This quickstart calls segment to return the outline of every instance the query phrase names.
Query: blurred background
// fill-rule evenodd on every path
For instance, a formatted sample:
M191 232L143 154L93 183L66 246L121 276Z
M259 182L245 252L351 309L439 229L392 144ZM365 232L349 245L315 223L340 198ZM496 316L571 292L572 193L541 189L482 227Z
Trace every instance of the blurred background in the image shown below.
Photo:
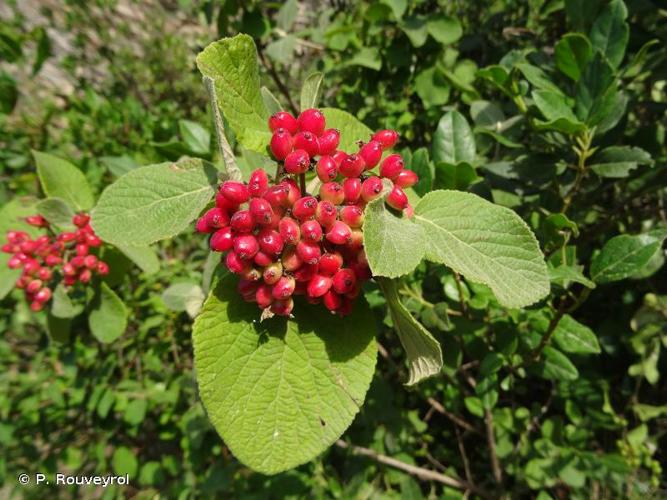
M31 150L46 151L70 160L80 167L98 193L118 176L140 165L176 159L185 154L210 157L210 123L206 93L194 64L195 55L211 41L242 32L254 37L260 57L262 82L292 112L302 82L313 70L325 73L322 105L346 109L373 129L396 128L406 149L428 148L439 119L447 108L467 109L473 102L497 97L500 93L475 77L478 69L498 63L508 51L536 48L548 57L562 34L579 27L581 9L599 7L603 1L523 0L244 1L148 0L4 0L0 5L0 206L16 196L39 194ZM188 234L159 245L161 271L147 276L125 262L127 273L117 284L132 312L128 331L120 340L106 346L93 340L82 325L73 325L70 340L56 344L46 333L45 318L31 313L17 292L0 301L0 496L37 497L43 490L16 487L19 472L130 473L131 486L101 490L51 489L57 496L164 498L462 498L462 491L425 481L335 447L311 463L271 478L256 474L237 463L213 430L199 401L193 376L190 317L165 305L161 295L171 283L200 281L207 254L204 240ZM660 494L657 485L664 482L665 382L639 386L644 373L626 378L628 366L644 358L627 340L618 340L608 324L604 358L593 362L577 384L555 389L555 383L524 384L496 417L499 456L504 460L514 498L613 498ZM452 381L461 375L461 353L447 352L446 375L410 392L401 384L406 372L399 343L388 330L380 337L382 356L365 405L346 435L354 444L437 470L467 470L481 484L493 484L481 418ZM628 0L631 55L652 38L661 41L650 57L648 76L633 81L637 117L631 127L632 143L643 146L664 167L667 48L667 7L660 1ZM640 291L618 287L593 302L589 315L602 325L612 301L625 331L648 290L664 289L664 272ZM648 403L659 409L652 426L628 437L631 427L621 406L609 410L616 398ZM572 406L592 413L580 423L583 434L565 440L566 424L572 426ZM470 431L454 424L449 411L474 421ZM565 449L588 460L573 465ZM444 282L447 296L458 298L451 281ZM530 422L548 415L538 426Z

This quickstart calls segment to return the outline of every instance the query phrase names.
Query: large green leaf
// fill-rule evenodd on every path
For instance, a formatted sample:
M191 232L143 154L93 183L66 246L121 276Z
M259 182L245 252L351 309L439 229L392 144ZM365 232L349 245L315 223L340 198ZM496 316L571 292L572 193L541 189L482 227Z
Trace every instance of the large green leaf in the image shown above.
M587 120L592 111L595 104L599 102L611 87L615 80L613 69L608 62L600 53L596 53L595 57L589 62L576 85L575 98L575 109L577 117L581 120Z
M471 163L474 161L476 153L474 137L473 133L465 117L457 111L448 111L440 120L437 128L434 134L432 148L432 155L433 159L436 163L443 162L454 164L463 161Z
M275 474L311 460L336 441L351 423L363 402L374 372L376 358L375 321L364 299L356 301L353 314L343 319L330 315L324 308L297 301L293 319L275 317L260 323L257 305L244 302L236 290L236 279L229 275L222 279L207 300L194 325L193 336L195 364L201 399L213 424L235 456L242 462L253 469L266 474Z
M196 58L197 66L202 74L213 79L219 106L234 132L239 142L246 148L265 153L270 140L271 134L267 124L268 115L261 94L256 47L251 37L243 33L232 38L224 38L207 46Z
M535 104L547 120L556 120L559 118L564 118L576 123L577 119L572 110L567 104L562 95L551 91L540 90L532 91L532 96Z
M46 153L33 151L38 174L43 191L47 196L61 199L71 206L73 210L88 210L95 204L94 196L89 184L82 171L68 161Z
M72 231L76 229L72 221L74 213L68 204L63 200L59 198L48 198L39 202L36 207L39 214L43 217L53 226L61 230Z
M623 0L611 0L602 10L593 25L589 34L590 39L594 50L599 51L604 54L614 68L618 68L622 62L629 37L629 27L625 20L627 17L627 9Z
M357 141L368 141L372 134L371 130L354 116L342 110L333 108L322 108L321 110L325 117L328 128L334 128L339 130L341 134L339 149L351 153L358 151Z
M569 315L565 314L560 320L553 334L553 338L556 343L563 351L573 353L600 353L600 347L596 336L592 330L586 326L580 323Z
M194 283L181 282L173 284L166 289L162 295L162 300L168 309L176 311L185 311L193 318L197 316L201 308L205 298L204 292L200 286Z
M215 167L201 160L195 159L187 159L174 163L165 163L143 167L131 171L106 188L92 214L92 224L97 234L104 240L117 245L147 245L159 240L175 236L186 228L200 213L214 194L217 180Z
M578 81L584 69L592 57L593 53L590 41L584 35L577 33L571 33L565 35L555 46L555 62L558 69L573 80Z
M300 107L302 111L309 108L315 108L318 104L322 93L323 73L319 72L316 72L309 75L304 82L301 89L300 100Z
M102 343L108 343L112 342L118 338L125 332L127 325L127 318L128 312L124 303L110 287L106 283L102 282L92 302L88 317L88 321L89 327L93 335Z
M558 350L550 346L546 346L542 354L542 358L537 367L543 377L553 380L561 381L565 380L569 381L576 380L579 374L577 369L567 356Z
M421 226L405 216L400 216L386 206L383 196L367 204L365 211L365 216L363 228L364 246L369 265L373 274L377 276L396 277L409 273L419 264L423 257L425 245L425 235Z
M152 274L156 272L160 269L160 261L154 248L147 246L125 245L117 245L117 248L143 271L148 274Z
M386 299L395 330L406 353L409 372L409 376L406 385L413 385L431 376L439 374L443 365L442 351L439 343L424 326L415 319L401 302L397 288L397 284L395 280L383 278L376 278Z
M524 221L512 210L491 203L471 193L441 190L431 192L421 199L415 208L415 219L424 229L426 236L426 259L447 265L470 280L488 285L493 291L500 303L508 307L522 307L532 304L549 293L549 282L546 265L535 237Z
M661 229L638 235L620 235L610 239L592 261L590 272L591 278L597 283L606 283L621 280L640 272L649 262L653 256L661 247L663 242L667 236L667 230Z
M641 148L625 146L611 146L601 151L594 156L591 162L590 168L597 174L602 177L615 178L627 177L631 171L635 169L640 165L652 165L653 161L650 154Z
M460 23L456 18L447 16L442 14L429 16L427 23L427 29L429 34L440 43L444 45L452 44L461 38L463 31Z

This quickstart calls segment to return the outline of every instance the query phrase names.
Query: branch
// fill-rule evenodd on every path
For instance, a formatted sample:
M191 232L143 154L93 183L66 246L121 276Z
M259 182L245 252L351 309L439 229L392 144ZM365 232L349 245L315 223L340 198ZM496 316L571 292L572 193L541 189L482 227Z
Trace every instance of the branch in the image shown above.
M430 396L427 400L428 402L435 411L443 415L449 419L457 425L471 432L479 434L480 432L473 426L469 423L464 420L460 417L450 412L439 402Z
M401 470L418 478L425 481L434 481L465 491L469 491L477 494L485 498L491 498L490 494L484 490L464 480L428 469L412 465L382 454L380 454L371 449L348 444L345 441L338 439L335 444L339 447L345 449L349 449L354 455L365 456L385 465Z
M485 421L488 445L490 453L490 457L493 474L495 480L498 485L502 485L502 470L497 456L494 429L493 417L490 409L485 409Z

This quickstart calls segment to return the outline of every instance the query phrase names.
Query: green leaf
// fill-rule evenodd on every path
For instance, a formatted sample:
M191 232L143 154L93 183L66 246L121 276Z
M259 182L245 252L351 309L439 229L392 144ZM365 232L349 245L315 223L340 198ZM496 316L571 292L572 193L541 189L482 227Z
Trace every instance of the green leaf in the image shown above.
M442 162L455 164L459 162L464 161L471 163L475 161L476 151L473 133L465 117L456 111L448 111L440 120L437 128L434 134L432 146L432 156L435 163Z
M61 318L55 317L49 310L47 313L47 329L50 339L57 342L64 343L68 341L70 337L71 325L71 319L67 318Z
M571 353L600 353L600 347L596 336L591 329L575 320L570 315L566 314L560 320L553 334L553 338L556 343L563 351Z
M2 71L0 74L0 113L9 114L13 111L19 96L19 94L16 82L8 73Z
M538 365L538 369L543 377L548 379L560 381L565 380L571 381L577 379L579 375L578 371L566 355L551 346L546 346L542 354L542 358Z
M79 305L75 305L70 299L67 288L61 283L54 289L51 303L50 314L56 318L65 319L69 319L78 315L83 311L83 307Z
M435 170L435 176L434 189L445 189L466 190L472 184L477 182L482 179L478 176L475 170L468 162L461 162L457 164L453 164L444 162L436 163Z
M409 371L409 375L406 385L411 386L427 378L440 373L443 363L441 347L439 343L424 326L413 317L400 300L397 287L397 281L384 278L375 278L385 296L395 330L406 353Z
M407 0L381 0L381 3L388 5L391 9L396 19L400 21L407 8Z
M591 44L587 37L578 33L571 33L565 35L555 46L555 59L556 67L564 74L576 82L579 80L584 69L593 56L593 52Z
M33 151L38 174L43 191L48 197L60 198L77 211L90 209L95 202L93 193L84 175L76 166L65 160L49 154L36 151Z
M375 276L397 277L407 274L415 269L424 256L425 236L423 229L405 216L397 216L386 204L383 196L371 202L366 206L363 227L364 246L370 269Z
M433 189L434 168L429 159L428 149L423 147L418 149L413 153L409 168L417 173L419 177L419 181L413 188L418 195L421 197Z
M565 265L561 265L557 267L549 269L549 278L552 283L555 283L565 288L572 282L580 283L586 287L592 289L596 287L595 283L586 277L580 269L577 267Z
M264 104L267 110L268 114L272 115L278 112L283 110L284 108L280 102L271 92L268 88L263 86L261 89L261 93Z
M382 64L382 58L380 55L379 50L375 47L363 47L346 62L346 65L353 65L365 67L377 71L381 70Z
M593 258L590 271L591 277L596 283L607 283L627 278L641 271L649 262L656 251L660 249L667 235L667 230L663 229L637 235L621 235L611 238L597 255Z
M434 191L423 197L415 208L415 220L423 227L426 237L426 259L445 264L471 281L489 285L500 303L508 307L524 307L538 301L549 293L549 283L546 265L535 237L524 221L512 210L495 205L473 194L457 191Z
M444 45L452 44L461 38L463 32L461 25L457 19L445 15L439 14L441 15L429 16L427 23L427 28L428 32L435 40Z
M471 103L470 112L471 117L475 125L482 127L489 128L493 130L498 130L500 126L506 119L505 115L498 105L490 101L478 100Z
M536 89L549 91L565 97L560 88L553 83L551 79L541 68L524 62L515 63L515 66L523 75L528 82Z
M416 77L414 88L420 98L426 107L439 106L447 103L449 99L451 88L447 80L441 72L434 66L422 70Z
M287 35L276 40L267 45L265 49L266 54L272 59L282 64L287 64L292 58L297 42L297 37L293 35Z
M602 52L610 62L613 68L618 68L622 62L625 52L629 37L629 27L625 20L627 17L627 9L623 0L611 0L601 11L593 25L589 34L593 49Z
M629 176L632 170L637 169L638 164L634 162L616 162L614 163L605 163L590 165L590 169L595 172L598 176L606 178L624 178Z
M49 198L39 202L36 207L38 213L48 221L52 225L62 230L71 231L75 229L72 219L74 215L74 213L67 203L63 200L59 198Z
M400 25L401 29L405 32L413 46L418 48L424 45L428 36L428 27L424 16L409 16L403 20L403 21Z
M146 413L147 407L147 401L144 399L135 399L128 403L123 416L124 421L132 426L136 426L140 424L144 419Z
M102 282L92 302L88 318L89 327L93 335L102 343L109 343L119 338L126 331L128 311L124 303L106 283Z
M177 283L168 287L162 294L162 299L168 309L176 311L186 311L190 317L196 317L200 311L204 301L205 297L203 290L199 285L192 283Z
M301 89L300 102L300 109L303 110L311 108L316 108L320 100L322 92L323 73L319 72L316 72L309 75L304 82Z
M33 238L38 235L38 230L33 226L28 225L25 221L25 217L35 214L37 200L32 197L17 197L8 202L0 208L0 241L4 242L5 234L10 230L21 230L26 232ZM0 300L7 296L13 288L22 271L19 269L10 269L7 265L11 255L0 251Z
M650 154L642 149L637 147L621 146L612 146L601 151L594 156L591 162L590 168L600 176L610 178L618 178L627 177L631 171L641 165L652 165L653 161Z
M276 16L276 22L279 28L285 31L290 30L295 20L298 13L298 8L299 6L297 0L287 0L280 8Z
M213 79L219 106L222 112L232 128L238 140L245 147L266 154L266 147L270 140L271 134L267 124L268 115L260 91L260 83L256 48L251 36L241 34L231 38L224 38L207 46L196 58L197 66L202 74Z
M119 447L114 451L112 459L112 467L115 474L122 476L127 474L131 477L135 477L138 469L138 460L132 451L125 447Z
M364 141L368 141L372 135L372 131L354 116L342 110L333 108L322 108L321 110L326 119L327 127L338 129L341 134L339 149L348 152L355 151L359 148L356 143L360 140Z
M217 173L214 167L210 164L198 159L185 159L175 163L165 163L142 167L128 173L106 188L92 214L92 226L100 238L116 245L131 245L138 246L147 245L159 240L175 236L188 227L207 204L214 194L217 183Z
M532 96L536 106L548 121L564 118L573 122L578 122L577 118L572 110L567 104L562 95L551 91L537 90L532 92Z
M127 257L133 262L144 272L148 274L153 274L160 270L160 261L155 251L152 247L146 246L120 245L115 246Z
M578 121L573 121L566 118L558 118L554 120L546 122L537 121L535 125L538 130L551 130L561 132L570 135L574 135L583 131L586 129L586 125Z
M134 158L126 155L122 155L120 156L104 156L99 158L99 160L108 170L114 177L120 177L130 171L140 166Z
M488 81L507 94L510 95L508 88L508 84L510 81L510 76L508 71L504 66L496 65L491 65L477 71L477 77Z
M614 72L608 62L600 53L596 53L594 58L586 67L580 79L577 83L575 93L575 109L577 117L581 120L588 120L594 105L607 91L614 82Z
M313 459L336 441L350 424L362 404L375 369L377 347L374 338L376 328L373 316L363 298L357 301L350 316L343 318L330 315L324 308L298 301L293 313L295 320L276 317L259 323L257 305L244 302L236 290L236 279L228 274L210 295L195 322L193 332L194 360L201 399L214 426L234 455L248 467L265 474L276 474Z
M198 123L187 120L178 120L180 134L183 140L192 153L198 155L208 155L210 152L210 143L211 135L209 131Z

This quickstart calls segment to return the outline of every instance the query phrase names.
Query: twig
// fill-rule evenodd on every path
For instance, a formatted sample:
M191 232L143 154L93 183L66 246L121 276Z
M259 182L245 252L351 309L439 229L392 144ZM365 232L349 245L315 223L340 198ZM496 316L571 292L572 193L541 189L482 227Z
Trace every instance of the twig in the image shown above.
M316 50L321 51L325 50L324 46L295 36L295 40L297 44ZM287 37L289 34L285 31L277 27L274 31L276 34L283 38Z
M462 285L461 280L461 276L456 272L454 272L454 276L459 297L461 312L465 315L467 312L467 306L464 299Z
M492 413L489 409L485 409L485 421L487 438L493 475L495 480L498 485L502 485L502 470L497 456L494 429L494 425Z
M476 428L469 423L464 420L460 417L450 412L439 402L430 396L427 400L428 402L435 411L443 415L449 419L457 425L471 432L476 433L481 433Z
M560 304L557 312L550 322L546 331L543 335L538 345L529 355L523 364L524 366L528 365L537 360L538 360L542 352L550 340L560 321L565 314L566 310L565 305L565 300L562 300Z
M353 454L370 458L378 462L403 471L425 481L434 481L465 491L471 491L485 498L492 498L490 494L479 487L459 478L451 476L428 469L412 465L382 454L380 454L371 449L349 444L340 439L336 441L336 445L341 448L350 450Z
M287 100L289 106L292 113L296 114L298 113L298 109L291 97L289 91L280 78L275 68L271 62L264 55L262 50L258 48L258 54L262 63L268 71L270 75L274 81L279 90Z
M473 483L472 475L471 472L469 462L465 448L460 430L455 426L455 431L457 438L458 446L459 450L462 460L466 477L466 479L469 483Z

